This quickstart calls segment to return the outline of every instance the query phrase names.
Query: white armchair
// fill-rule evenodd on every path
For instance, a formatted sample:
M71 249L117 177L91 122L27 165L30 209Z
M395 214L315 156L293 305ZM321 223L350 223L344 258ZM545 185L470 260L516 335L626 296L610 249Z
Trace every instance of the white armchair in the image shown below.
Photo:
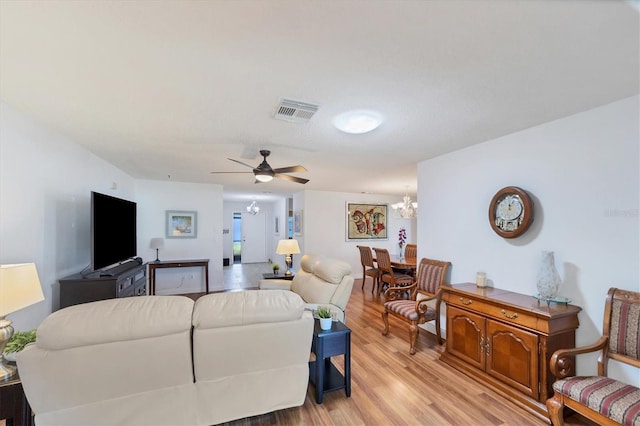
M316 255L307 255L302 256L300 269L292 280L277 279L261 280L259 284L259 289L286 289L294 292L302 297L309 307L314 309L319 305L329 306L335 319L345 322L345 312L352 290L354 279L351 275L351 266L348 262Z

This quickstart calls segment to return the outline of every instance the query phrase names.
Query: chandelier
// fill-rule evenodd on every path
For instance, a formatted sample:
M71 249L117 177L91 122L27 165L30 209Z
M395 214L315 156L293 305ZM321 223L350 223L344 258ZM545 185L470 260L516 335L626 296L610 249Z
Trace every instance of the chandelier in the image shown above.
M392 208L395 214L399 215L402 218L412 218L417 215L418 202L412 202L411 198L408 196L408 192L406 192L402 202L396 203L391 205Z
M255 215L260 212L260 208L257 206L256 201L253 201L250 205L246 207L248 213Z

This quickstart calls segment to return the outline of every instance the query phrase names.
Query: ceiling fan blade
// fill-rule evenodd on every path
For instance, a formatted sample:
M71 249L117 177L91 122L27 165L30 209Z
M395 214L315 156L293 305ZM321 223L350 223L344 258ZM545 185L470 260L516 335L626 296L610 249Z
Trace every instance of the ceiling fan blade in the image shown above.
M292 166L274 169L273 168L274 173L291 173L293 172L297 173L302 172L306 172L307 170L306 168L300 165L295 165L297 166Z
M287 180L298 183L303 184L305 184L310 180L297 177L284 174L283 174L278 173L274 174L274 177Z
M209 173L212 174L250 174L253 172L227 172L225 171L221 172L215 171L213 171Z
M235 162L239 164L243 165L252 169L255 167L253 166L252 166L238 160L233 159L229 158L227 159L234 162Z

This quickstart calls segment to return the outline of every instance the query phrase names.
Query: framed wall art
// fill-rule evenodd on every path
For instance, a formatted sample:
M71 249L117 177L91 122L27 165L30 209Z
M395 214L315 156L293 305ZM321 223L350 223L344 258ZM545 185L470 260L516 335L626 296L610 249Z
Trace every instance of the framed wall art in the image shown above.
M197 234L197 211L166 211L166 238L196 238Z
M388 204L373 204L351 203L346 203L346 241L352 241L375 240L388 240Z

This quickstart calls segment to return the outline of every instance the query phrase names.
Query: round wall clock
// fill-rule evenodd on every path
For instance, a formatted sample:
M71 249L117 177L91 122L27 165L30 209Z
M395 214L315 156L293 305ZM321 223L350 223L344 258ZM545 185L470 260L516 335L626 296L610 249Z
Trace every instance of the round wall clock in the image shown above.
M529 228L533 221L534 215L533 202L527 192L520 188L514 186L510 186L500 189L494 196L491 201L489 208L489 221L492 228L497 234L504 238L514 238L520 236Z

